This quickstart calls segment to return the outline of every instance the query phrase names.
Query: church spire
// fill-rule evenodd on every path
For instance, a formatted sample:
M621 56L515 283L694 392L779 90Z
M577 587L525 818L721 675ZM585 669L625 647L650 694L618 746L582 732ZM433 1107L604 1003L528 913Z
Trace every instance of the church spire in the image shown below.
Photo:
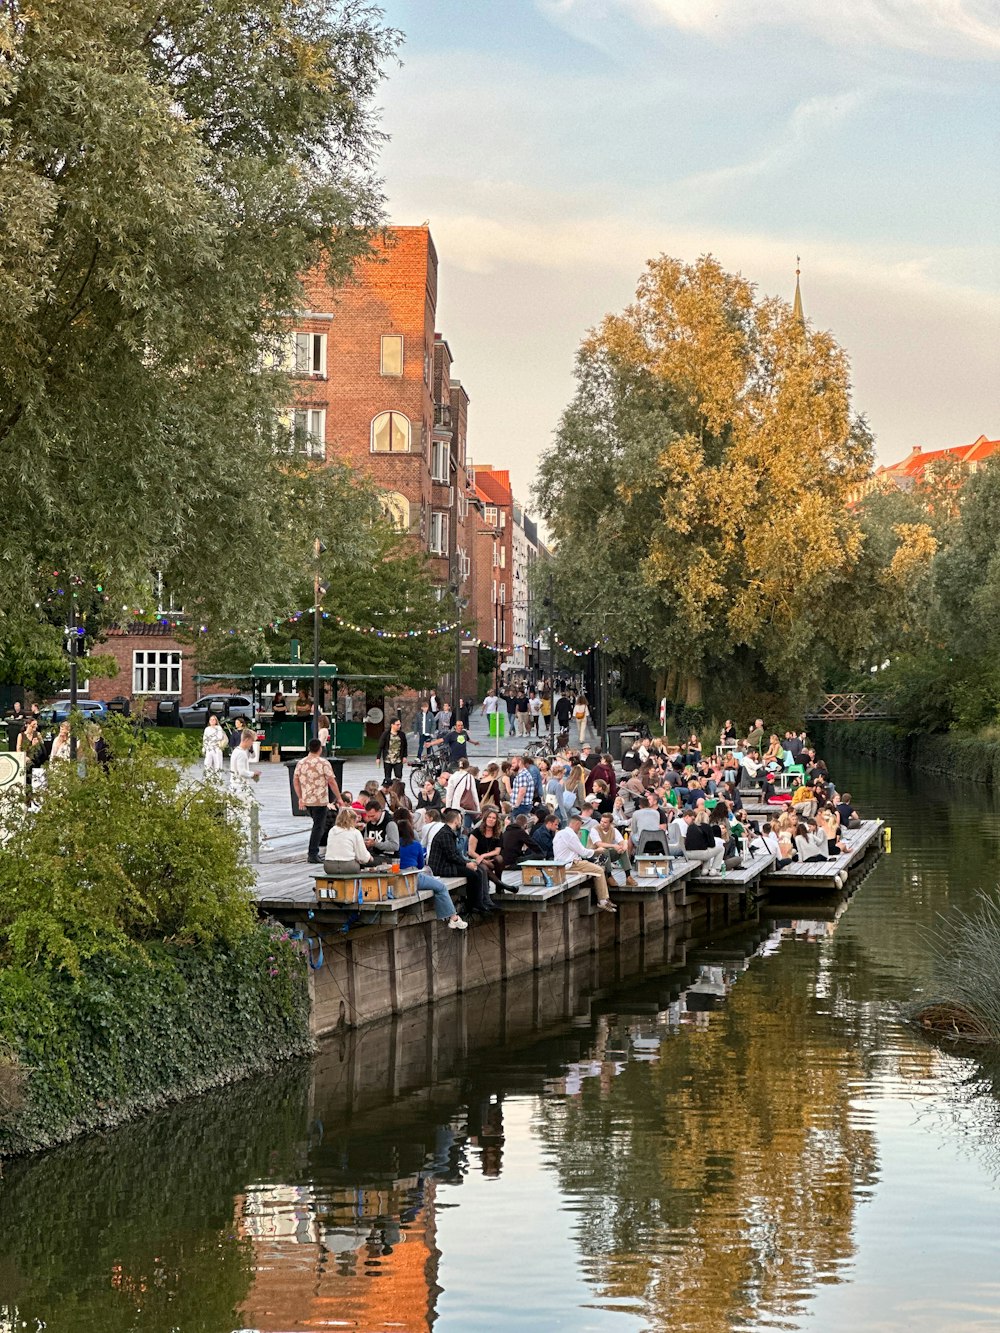
M793 307L793 317L804 330L805 324L803 307L800 288L800 256L796 255L796 280L795 293Z

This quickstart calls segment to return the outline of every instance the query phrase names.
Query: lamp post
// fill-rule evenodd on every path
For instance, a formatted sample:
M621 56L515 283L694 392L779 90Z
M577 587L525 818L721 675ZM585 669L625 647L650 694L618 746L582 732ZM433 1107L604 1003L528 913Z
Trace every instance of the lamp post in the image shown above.
M313 698L312 739L319 737L321 712L319 662L320 646L321 600L329 588L329 584L320 580L319 559L326 550L325 544L317 537L314 541L314 624L313 647Z

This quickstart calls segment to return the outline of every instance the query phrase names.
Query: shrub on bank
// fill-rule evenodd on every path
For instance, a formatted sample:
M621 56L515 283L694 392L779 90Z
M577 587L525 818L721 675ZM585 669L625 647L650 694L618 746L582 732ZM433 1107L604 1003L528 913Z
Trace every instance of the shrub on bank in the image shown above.
M987 734L981 737L949 733L926 735L907 734L903 729L879 722L818 724L814 729L821 749L833 746L850 752L904 763L911 767L932 772L950 773L961 779L989 784L1000 783L1000 741Z
M87 1130L116 1124L139 1111L242 1076L310 1048L306 960L281 928L259 925L232 797L217 782L191 782L124 730L112 736L114 759L104 768L81 746L82 763L50 762L44 799L35 811L9 800L0 813L7 840L0 862L0 1087L16 1092L15 1104L0 1107L0 1155L48 1146Z

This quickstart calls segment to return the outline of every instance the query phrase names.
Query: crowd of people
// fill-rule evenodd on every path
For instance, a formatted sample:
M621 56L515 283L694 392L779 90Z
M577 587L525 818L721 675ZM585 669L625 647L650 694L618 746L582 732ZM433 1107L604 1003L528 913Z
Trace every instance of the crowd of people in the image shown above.
M762 852L775 857L778 865L829 858L845 851L844 832L859 821L849 793L838 793L825 764L802 733L767 734L759 718L743 739L728 719L717 742L705 747L694 732L679 742L636 738L617 767L611 756L586 744L562 747L552 761L519 755L474 765L465 720L434 698L421 706L415 732L443 750L445 768L412 799L402 781L409 745L401 722L391 722L378 749L385 775L381 786L373 779L357 799L333 789L332 768L316 792L317 810L308 858L333 873L350 873L368 865L390 864L421 871L421 886L433 890L439 917L458 929L462 920L441 880L460 877L466 885L466 921L482 920L496 910L489 889L516 894L519 886L502 878L529 860L560 864L589 880L600 910L614 912L610 877L617 869L632 888L637 853L698 861L708 877L720 877ZM773 808L773 814L756 823L746 814L744 799L752 790L755 800Z

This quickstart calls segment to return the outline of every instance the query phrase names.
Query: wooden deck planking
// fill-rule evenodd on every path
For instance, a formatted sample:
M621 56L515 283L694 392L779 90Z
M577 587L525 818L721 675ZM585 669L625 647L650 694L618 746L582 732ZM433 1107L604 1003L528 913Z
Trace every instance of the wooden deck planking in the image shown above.
M835 887L834 881L838 875L849 872L851 867L861 860L874 841L880 837L883 824L881 820L863 821L858 829L846 831L843 838L848 845L848 851L824 862L796 863L769 872L765 877L765 882L774 886L806 881L826 886Z
M773 864L774 856L769 853L761 853L752 858L749 864L738 870L727 870L724 877L709 877L701 871L693 876L689 883L700 892L731 893L741 893L757 881L766 870Z

